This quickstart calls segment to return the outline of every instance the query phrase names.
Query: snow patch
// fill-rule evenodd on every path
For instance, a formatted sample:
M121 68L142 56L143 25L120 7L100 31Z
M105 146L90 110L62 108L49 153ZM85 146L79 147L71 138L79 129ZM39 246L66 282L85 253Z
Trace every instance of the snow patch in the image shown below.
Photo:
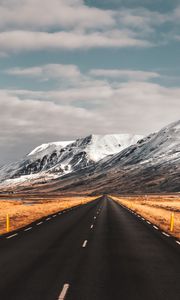
M63 148L70 144L74 142L75 141L60 141L62 142L58 142L46 143L41 145L37 147L28 154L28 156L34 155L47 149L47 148L51 148L53 146L56 148Z

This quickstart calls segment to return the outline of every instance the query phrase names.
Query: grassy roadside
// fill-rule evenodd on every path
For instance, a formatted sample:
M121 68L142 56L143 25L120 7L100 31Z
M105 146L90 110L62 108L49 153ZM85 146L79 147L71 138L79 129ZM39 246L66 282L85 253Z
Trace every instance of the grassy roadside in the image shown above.
M131 209L162 229L164 231L180 239L180 196L176 196L172 195L166 196L156 195L152 196L145 195L147 196L133 196L129 197L111 196L111 198L120 203ZM174 229L172 233L170 230L170 218L173 211L174 213Z
M30 199L17 200L7 199L0 199L0 234L6 233L6 215L9 214L10 220L10 231L17 229L29 224L34 221L40 218L64 209L75 206L80 204L84 204L98 197L72 197L63 198L57 197L46 199L41 198L39 199L31 197Z

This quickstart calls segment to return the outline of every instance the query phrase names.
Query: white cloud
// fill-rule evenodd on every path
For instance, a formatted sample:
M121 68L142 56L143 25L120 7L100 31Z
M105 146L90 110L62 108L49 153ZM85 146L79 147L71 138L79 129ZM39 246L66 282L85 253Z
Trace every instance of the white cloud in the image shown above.
M0 3L0 28L23 29L35 29L60 28L68 29L81 28L99 28L104 29L104 27L116 27L117 22L127 26L140 27L141 31L145 27L157 25L169 21L170 15L148 10L141 7L134 9L130 9L122 7L118 10L114 11L112 10L99 9L99 8L86 5L84 0L38 0L7 0ZM178 8L177 13L178 15Z
M140 81L145 81L156 78L160 77L160 74L155 72L142 71L138 70L134 70L108 69L94 69L89 72L89 74L92 76L101 77L105 77L115 79L120 79Z
M47 64L47 65L25 68L14 68L6 70L5 73L15 76L21 76L25 77L38 78L41 80L58 79L72 81L80 80L81 76L80 70L79 70L77 66L73 65L53 64Z
M172 20L172 13L163 13L163 14L156 11L152 11L144 8L142 7L138 7L140 8L132 9L124 9L117 12L117 19L118 23L123 25L125 27L134 28L135 30L139 30L143 33L152 33L156 27L162 24L173 21Z
M153 45L146 40L142 40L135 36L133 32L129 31L119 30L110 30L112 31L100 32L87 33L81 32L61 32L50 33L44 32L16 31L4 32L0 32L0 48L4 51L12 51L16 52L19 51L36 50L40 50L47 49L45 50L58 49L69 49L67 50L84 48L85 49L90 48L113 47L117 48L126 47L149 47Z
M167 22L173 23L175 19L178 19L178 7L175 12L163 13L148 10L140 7L135 9L122 8L116 11L101 9L94 7L87 6L83 0L7 0L0 2L0 46L2 53L17 51L35 50L68 49L72 49L110 47L149 47L157 43L157 37L154 33L157 26Z
M127 132L141 134L147 134L162 127L167 124L179 118L180 102L180 89L163 87L157 84L146 82L137 82L132 81L120 84L115 87L107 82L91 80L88 87L80 86L62 90L50 91L46 91L4 90L0 90L0 105L1 115L0 122L1 160L10 151L9 156L15 159L21 156L35 146L43 142L72 139L80 136L84 136L91 133L98 133L98 134Z
M0 28L16 28L20 29L24 28L29 29L41 29L55 27L68 28L72 28L76 27L81 28L103 28L107 26L114 26L115 22L113 12L109 10L103 10L93 7L89 7L84 4L84 1L78 0L12 0L0 2Z
M99 83L100 87L104 83L105 79L109 79L114 80L114 84L118 80L126 80L145 81L158 78L162 75L156 72L144 71L140 70L120 69L93 69L85 74L81 74L79 68L75 65L52 64L43 65L34 67L24 68L14 68L3 71L7 74L14 76L20 76L34 78L42 80L56 79L65 80L67 83L72 84L80 85L85 87L95 84ZM95 78L99 78L100 80L95 81Z

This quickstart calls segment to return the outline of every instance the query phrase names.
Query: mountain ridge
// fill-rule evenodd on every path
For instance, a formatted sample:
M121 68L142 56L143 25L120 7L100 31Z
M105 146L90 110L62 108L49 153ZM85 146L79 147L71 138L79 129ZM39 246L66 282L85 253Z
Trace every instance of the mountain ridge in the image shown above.
M123 194L132 193L140 194L141 193L149 193L180 192L180 120L166 126L159 131L142 138L135 143L123 148L119 151L110 155L104 155L96 161L96 157L91 161L92 157L89 154L93 155L93 148L95 144L94 137L91 135L83 139L79 139L65 147L65 153L62 154L61 158L68 162L67 165L71 162L72 170L69 172L60 173L55 166L49 169L48 177L44 177L34 178L30 185L27 181L21 184L17 183L17 191L19 187L29 192L33 188L35 192L43 192L80 193L90 194L113 193ZM116 143L116 151L120 144ZM100 145L104 145L101 139ZM72 156L71 150L75 156ZM83 164L79 163L83 160ZM53 176L57 172L57 176ZM94 148L97 152L97 147Z
M121 134L116 134L112 135L90 135L84 138L80 138L71 142L59 142L40 145L33 150L23 159L18 162L6 166L0 169L0 181L3 181L18 178L20 182L33 179L33 178L38 179L38 174L39 172L40 178L47 175L52 179L54 173L55 178L65 175L74 171L82 169L99 161L109 155L113 155L138 140L138 139L143 137L139 135Z

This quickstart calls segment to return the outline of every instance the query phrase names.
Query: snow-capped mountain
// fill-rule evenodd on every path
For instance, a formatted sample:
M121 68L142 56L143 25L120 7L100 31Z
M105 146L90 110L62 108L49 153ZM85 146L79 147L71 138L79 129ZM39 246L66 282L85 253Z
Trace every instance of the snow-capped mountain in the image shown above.
M63 193L86 193L90 194L113 193L138 193L180 192L180 121L179 121L165 127L158 132L150 135L140 140L135 144L128 147L116 154L110 157L106 157L93 165L64 177L62 181L56 180L51 184L47 185L49 191L63 191ZM35 187L43 191L47 188L39 185Z
M132 165L140 163L141 164L149 164L147 165L153 164L171 162L175 162L179 161L180 157L180 120L165 127L157 133L149 136L143 139L138 141L136 145L131 146L120 153L117 158L121 163L121 165Z
M0 169L0 181L8 180L8 184L13 184L12 178L16 183L29 180L31 181L36 180L39 178L46 178L53 179L75 171L78 171L96 163L105 157L115 154L136 142L143 137L139 135L119 134L115 134L113 135L90 135L84 138L78 139L73 142L60 142L45 144L39 146L29 153L25 158L18 162L4 167Z
M86 177L83 175L87 187L89 181L89 187L90 187L97 191L106 192L132 193L169 191L180 192L180 120L165 127L158 132L150 135L140 140L135 144L130 146L106 161L101 161L96 165L94 170L90 170L91 175Z
M41 147L34 150L20 162L12 166L0 171L0 175L3 180L11 178L11 180L7 180L1 184L11 187L17 185L17 189L23 189L30 190L33 188L35 192L55 192L87 194L116 193L133 193L180 192L180 120L165 127L161 130L144 138L139 136L119 135L113 135L97 136L91 135L85 138L78 139L62 148L49 150L51 147Z

